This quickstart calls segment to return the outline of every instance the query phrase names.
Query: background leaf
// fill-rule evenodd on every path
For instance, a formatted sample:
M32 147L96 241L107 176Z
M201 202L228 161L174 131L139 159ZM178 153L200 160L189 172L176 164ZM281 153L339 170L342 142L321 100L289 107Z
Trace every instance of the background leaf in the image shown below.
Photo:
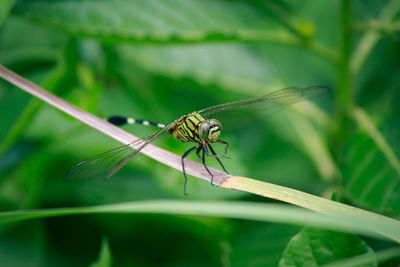
M344 153L343 168L343 181L346 194L355 202L367 208L383 213L398 215L400 211L399 200L400 195L397 193L400 189L399 162L396 156L387 143L383 136L377 129L369 127L368 117L360 113L356 118L360 124L361 131L350 140Z
M346 155L346 162L352 163L359 168L350 167L346 164L343 168L343 177L344 187L349 197L355 202L367 208L380 212L390 214L399 214L400 208L398 204L400 196L396 193L399 189L399 175L388 162L386 158L372 140L367 135L360 133L349 143Z
M82 2L70 1L61 1L53 2L49 1L33 2L17 6L16 12L35 21L57 28L78 36L88 36L115 41L128 40L126 41L175 42L229 40L246 39L246 34L251 35L253 30L260 39L276 35L265 30L270 29L273 22L286 22L286 4L279 0L275 0L268 3L257 1L250 5L243 1L191 1L169 0L167 1L86 1ZM263 16L267 14L271 16L267 19Z
M314 228L306 227L294 236L288 245L278 266L319 266L328 264L346 258L363 255L370 258L369 263L364 263L363 266L377 266L376 257L372 249L368 247L368 245L357 236L350 234L344 234L323 230L319 230Z

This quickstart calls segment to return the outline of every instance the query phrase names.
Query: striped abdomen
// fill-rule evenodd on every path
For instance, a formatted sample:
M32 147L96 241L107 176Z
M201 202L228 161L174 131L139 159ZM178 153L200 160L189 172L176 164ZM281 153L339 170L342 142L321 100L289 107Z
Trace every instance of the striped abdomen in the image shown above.
M116 115L117 116L112 116L106 119L109 121L109 122L115 125L120 126L127 124L139 124L147 126L149 126L149 125L161 128L164 128L166 125L159 123L145 120L141 119L137 119L133 118L120 116Z

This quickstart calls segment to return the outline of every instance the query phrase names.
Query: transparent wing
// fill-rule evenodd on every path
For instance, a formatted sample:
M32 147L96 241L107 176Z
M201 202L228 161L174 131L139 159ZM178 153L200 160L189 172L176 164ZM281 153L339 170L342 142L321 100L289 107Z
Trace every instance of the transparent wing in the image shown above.
M147 145L153 141L168 129L168 126L144 138L135 141L129 144L118 147L82 161L74 166L68 171L64 177L64 179L68 181L96 177L100 177L107 179L114 175L114 174L124 166L135 156Z
M217 113L234 110L234 111L239 110L265 109L274 110L277 108L286 106L297 102L305 99L309 99L324 95L330 92L330 88L323 86L312 86L303 88L293 87L282 89L265 95L260 97L256 98L223 104L203 109L198 112L208 118L213 115Z

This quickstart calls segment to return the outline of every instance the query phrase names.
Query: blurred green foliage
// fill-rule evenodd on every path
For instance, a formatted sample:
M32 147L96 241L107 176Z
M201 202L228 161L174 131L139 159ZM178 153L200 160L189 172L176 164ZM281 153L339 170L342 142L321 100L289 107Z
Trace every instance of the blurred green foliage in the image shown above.
M0 1L0 63L77 106L101 117L119 114L166 123L192 111L216 104L257 96L289 86L328 85L334 90L332 94L317 101L317 106L302 106L268 116L259 113L251 118L240 114L224 124L223 138L230 142L230 160L223 161L230 173L254 178L327 197L336 190L336 200L397 218L400 214L400 92L400 55L399 22L400 0L363 1L310 1L175 0L67 1ZM4 266L87 266L151 266L155 265L184 266L277 266L296 262L305 267L322 263L305 261L311 252L326 263L364 253L369 255L394 245L386 242L308 228L205 217L162 215L79 215L0 225L0 263ZM107 182L89 180L75 183L64 183L63 174L78 161L112 148L116 143L1 80L0 87L0 209L5 210L33 209L91 205L153 199L180 199L272 201L244 193L213 187L203 181L189 177L189 197L183 197L183 174L141 155ZM188 147L169 137L157 144L180 155ZM128 125L127 130L138 136L143 136L155 129ZM307 234L313 237L314 251L308 251ZM341 257L328 257L324 254L334 249ZM386 266L397 266L400 262L393 258ZM360 118L354 111L356 105L365 115ZM358 247L361 253L348 254ZM219 166L209 160L211 166Z

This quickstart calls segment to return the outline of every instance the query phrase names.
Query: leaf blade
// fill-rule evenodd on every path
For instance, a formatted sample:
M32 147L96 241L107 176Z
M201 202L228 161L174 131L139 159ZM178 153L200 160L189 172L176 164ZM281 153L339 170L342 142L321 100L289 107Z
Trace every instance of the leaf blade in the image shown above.
M364 266L377 266L376 256L372 249L362 240L358 236L351 234L346 234L312 228L310 227L305 227L296 235L292 239L289 243L284 253L279 265L280 267L289 266L319 266L356 256L364 256L368 258L367 262L364 262Z
M296 207L278 204L272 204L237 201L198 201L156 200L146 201L126 202L122 203L85 207L29 210L24 210L4 212L0 212L0 223L7 223L33 219L68 215L89 214L133 214L137 213L146 214L151 214L155 213L162 214L209 216L260 221L265 221L294 224L308 225L326 229L346 232L350 231L375 237L382 237L400 242L399 229L400 222L371 213L371 217L362 217L357 214L349 215L345 217L341 214L322 214ZM381 229L381 231L376 231L370 229Z
M287 16L289 8L285 6L277 7L278 0L267 4L263 3L248 4L244 1L229 2L225 1L184 1L178 0L156 1L138 1L68 1L57 2L45 1L39 1L32 3L26 3L16 6L15 12L18 14L38 22L67 32L72 35L90 37L115 41L148 42L188 42L234 40L279 40L290 43L299 41L290 31L297 34L297 30ZM273 28L280 24L289 30Z

